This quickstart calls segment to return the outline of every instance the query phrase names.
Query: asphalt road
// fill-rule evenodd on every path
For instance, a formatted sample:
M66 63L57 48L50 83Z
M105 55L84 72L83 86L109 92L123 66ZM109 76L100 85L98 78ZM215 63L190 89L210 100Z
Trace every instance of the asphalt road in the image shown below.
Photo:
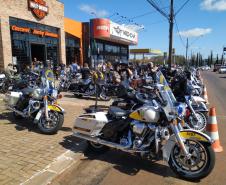
M216 164L212 173L204 179L198 182L190 182L179 179L164 162L152 162L140 159L139 157L134 156L118 151L113 150L98 156L89 155L85 153L77 163L56 178L52 183L52 185L119 185L180 185L200 184L219 185L226 185L226 157L225 152L219 153L216 154ZM217 110L219 131L221 144L226 151L226 79L226 75L220 75L210 71L202 73L207 88L210 104L210 106L215 106ZM75 144L81 144L80 142Z

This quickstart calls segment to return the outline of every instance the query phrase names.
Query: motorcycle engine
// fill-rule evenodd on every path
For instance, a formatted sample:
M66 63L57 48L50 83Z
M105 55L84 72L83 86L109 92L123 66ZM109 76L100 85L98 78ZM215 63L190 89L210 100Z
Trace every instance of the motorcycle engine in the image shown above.
M133 142L133 148L137 149L141 147L142 146L145 134L145 132L147 129L148 128L145 123L143 123L135 120L132 122L133 128L132 126L133 130L134 135L135 133L135 138Z
M30 104L32 109L31 112L35 111L39 109L40 109L40 102L38 101L30 100L29 103Z

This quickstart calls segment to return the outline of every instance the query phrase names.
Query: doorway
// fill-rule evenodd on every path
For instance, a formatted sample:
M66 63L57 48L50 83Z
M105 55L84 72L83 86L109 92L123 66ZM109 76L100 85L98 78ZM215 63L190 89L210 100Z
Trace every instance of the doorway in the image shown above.
M37 60L38 61L39 61L45 65L46 59L46 49L45 45L41 44L33 44L29 45L31 46L31 59L33 63L35 57Z

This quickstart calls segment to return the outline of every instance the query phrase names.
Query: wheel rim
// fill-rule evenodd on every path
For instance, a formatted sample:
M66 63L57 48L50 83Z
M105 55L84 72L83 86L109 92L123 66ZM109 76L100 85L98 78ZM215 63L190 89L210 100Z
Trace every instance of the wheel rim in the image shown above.
M111 98L107 96L105 92L102 91L100 94L101 99L104 100L109 100Z
M202 115L204 114L198 112L197 114L196 112L196 115L198 120L197 122L192 114L189 118L190 126L190 127L195 130L203 131L205 128L207 124L207 121L205 115Z
M174 149L173 149L171 154L173 163L179 171L181 171L189 175L192 175L200 173L206 166L209 159L207 154L206 150L202 144L197 141L189 140L188 139L185 143L185 146L191 156L189 159L187 159L181 150L178 145L175 145Z
M53 111L49 111L48 114L49 118L48 122L45 117L44 115L40 120L41 126L45 129L49 130L55 128L57 125L59 121L59 115L58 113Z

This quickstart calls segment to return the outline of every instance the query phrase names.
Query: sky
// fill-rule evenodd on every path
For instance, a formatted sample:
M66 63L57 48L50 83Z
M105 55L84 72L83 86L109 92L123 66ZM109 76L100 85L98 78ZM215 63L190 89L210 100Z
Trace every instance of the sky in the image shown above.
M168 51L168 46L169 24L166 18L158 12L149 4L147 0L59 0L64 3L65 9L65 17L67 17L78 21L85 22L89 21L89 19L97 17L102 18L108 18L115 22L126 25L138 32L138 45L130 48L146 48L159 49L162 51ZM186 45L186 41L188 37L189 49L189 55L199 52L206 57L210 56L211 49L216 57L217 54L221 55L223 51L223 47L226 46L226 0L174 0L174 9L176 13L185 2L187 4L178 13L175 18L173 47L175 48L177 54L185 55ZM169 8L170 0L153 0L165 13L169 14Z

